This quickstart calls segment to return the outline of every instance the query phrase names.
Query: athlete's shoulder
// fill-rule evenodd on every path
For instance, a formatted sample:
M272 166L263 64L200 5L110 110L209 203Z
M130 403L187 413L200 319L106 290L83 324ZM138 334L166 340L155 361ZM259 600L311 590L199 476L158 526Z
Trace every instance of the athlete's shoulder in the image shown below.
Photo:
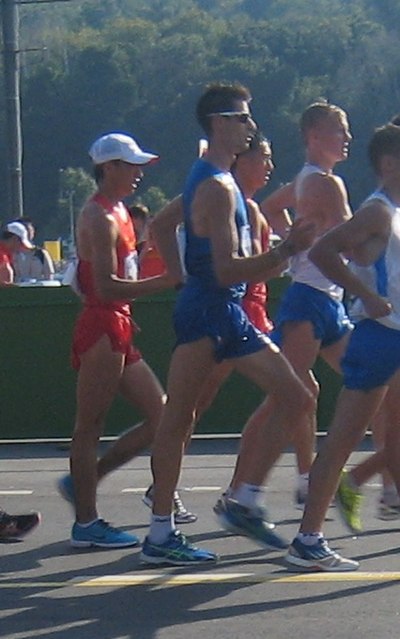
M230 173L220 172L206 178L197 188L197 193L207 197L215 195L217 196L226 195L230 195L237 191L238 188L233 177Z

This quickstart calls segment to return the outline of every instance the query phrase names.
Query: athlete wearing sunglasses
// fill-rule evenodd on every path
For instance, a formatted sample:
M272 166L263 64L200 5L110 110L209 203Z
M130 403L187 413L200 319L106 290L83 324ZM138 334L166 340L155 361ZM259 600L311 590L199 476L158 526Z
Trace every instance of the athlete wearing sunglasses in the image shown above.
M222 111L224 112L212 113L208 114L208 117L214 116L218 115L227 118L235 118L239 122L246 125L250 121L254 122L251 113L246 112L242 111Z

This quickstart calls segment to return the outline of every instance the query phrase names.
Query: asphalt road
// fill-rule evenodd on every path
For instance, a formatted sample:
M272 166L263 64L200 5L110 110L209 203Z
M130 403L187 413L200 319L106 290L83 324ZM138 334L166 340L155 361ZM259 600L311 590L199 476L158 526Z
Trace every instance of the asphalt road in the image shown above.
M399 633L400 560L399 545L400 521L382 522L376 518L376 505L379 492L377 477L367 486L364 510L365 533L352 539L332 508L324 530L334 548L361 562L360 572L345 574L296 574L288 572L279 553L267 553L249 540L222 532L212 513L212 506L229 480L234 463L237 440L195 441L186 459L181 482L181 494L190 509L198 513L199 521L184 528L194 542L218 552L222 559L216 566L193 570L186 568L153 569L139 565L139 549L109 550L78 550L71 548L68 541L72 519L70 508L58 495L55 486L56 480L68 467L68 451L53 444L0 445L0 505L9 512L40 510L43 517L42 525L22 542L0 543L0 637L19 639L38 637L46 639L257 639L323 639L336 638L391 639ZM99 505L104 518L144 538L149 520L149 511L140 500L150 480L149 457L144 455L107 478L99 487ZM266 492L268 506L283 535L290 539L297 530L300 514L293 504L294 456L286 452L275 469ZM349 462L354 463L367 453L356 452Z

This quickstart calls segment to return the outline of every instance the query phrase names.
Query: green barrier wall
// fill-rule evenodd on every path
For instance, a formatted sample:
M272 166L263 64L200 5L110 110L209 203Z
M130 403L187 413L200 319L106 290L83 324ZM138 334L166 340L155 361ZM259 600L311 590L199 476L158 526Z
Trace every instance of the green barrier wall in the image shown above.
M68 287L52 288L18 288L0 289L0 349L2 365L0 375L1 400L0 407L0 439L69 437L72 431L75 411L75 373L69 365L69 351L72 328L81 304ZM135 302L134 309L135 321L142 327L136 343L164 385L173 343L171 317L175 295L170 292ZM251 412L262 398L261 392L245 380L233 374L221 390L213 405L203 418L196 431L203 433L222 433L239 432ZM323 430L328 426L339 387L339 379L319 362L315 370L323 388L319 408L319 428ZM139 419L140 415L118 398L109 413L105 435L116 435ZM283 278L270 283L272 315L286 282Z

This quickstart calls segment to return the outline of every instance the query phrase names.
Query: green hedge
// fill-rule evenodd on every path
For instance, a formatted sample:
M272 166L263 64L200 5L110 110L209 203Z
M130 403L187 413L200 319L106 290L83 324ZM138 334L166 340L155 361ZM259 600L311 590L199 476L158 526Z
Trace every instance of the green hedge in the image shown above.
M1 329L0 334L1 371L0 438L6 439L23 438L45 438L70 437L73 428L75 409L75 373L70 366L70 342L74 321L79 309L79 302L68 287L52 288L15 288L1 289L0 300ZM175 295L169 292L134 302L134 318L141 329L136 341L146 360L165 384L169 361L174 340L171 319ZM210 410L203 417L196 432L205 433L222 433L239 432L252 410L262 398L261 392L247 381L235 374L224 385ZM329 422L339 386L339 379L321 363L317 363L316 372L322 385L319 413L319 428L325 430ZM118 398L109 413L105 435L115 435L140 419L140 415ZM272 315L287 280L282 278L273 281L270 287L270 303Z

